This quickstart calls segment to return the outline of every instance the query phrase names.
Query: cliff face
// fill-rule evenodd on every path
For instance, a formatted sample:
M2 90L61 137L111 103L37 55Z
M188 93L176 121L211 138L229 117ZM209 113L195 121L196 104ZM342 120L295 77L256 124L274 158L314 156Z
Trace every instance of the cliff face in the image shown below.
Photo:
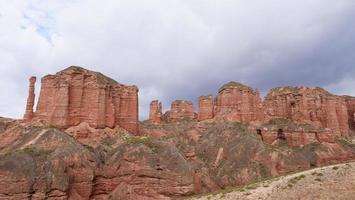
M209 96L200 96L198 100L198 120L200 121L208 119L212 119L214 116L214 100L212 95L207 95Z
M175 100L171 105L171 109L164 114L164 120L167 122L175 122L185 120L194 120L197 118L197 114L195 113L193 108L193 104L191 101L179 100Z
M36 111L31 118L27 117L26 120L33 119L44 120L60 128L65 129L79 124L85 122L94 128L103 128L108 127L113 128L117 125L133 133L138 134L138 88L135 86L127 86L120 84L113 80L99 73L91 71L78 67L70 67L53 75L48 75L43 78L41 82L41 89ZM31 81L29 101L27 105L26 113L30 113L32 102L32 83Z
M348 112L348 116L349 116L348 120L350 128L353 131L355 131L355 97L347 96L343 96L343 97L345 100Z
M162 120L162 106L161 102L157 101L159 100L155 100L151 102L150 105L149 121L152 123L160 123Z
M294 121L303 122L330 129L337 135L348 136L349 132L348 115L346 103L344 99L338 96L333 95L320 88L292 87L283 87L281 88L276 88L271 90L269 94L265 97L264 104L265 115L266 119L279 118L286 118Z
M215 102L215 110L214 108L215 117L220 118L227 119L233 121L244 122L259 121L263 119L262 109L261 104L260 96L258 91L255 91L251 88L242 84L234 82L229 82L220 88L217 96Z

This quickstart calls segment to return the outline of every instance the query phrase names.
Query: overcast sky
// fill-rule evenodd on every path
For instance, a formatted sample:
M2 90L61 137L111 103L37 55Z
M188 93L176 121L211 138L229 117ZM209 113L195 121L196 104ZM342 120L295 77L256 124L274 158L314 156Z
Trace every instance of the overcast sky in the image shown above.
M141 119L145 119L148 113L149 102L154 98L163 101L164 109L168 108L173 99L183 99L195 101L199 95L215 94L221 85L231 80L240 82L261 90L264 95L271 87L290 85L322 86L333 93L355 95L355 0L184 0L23 0L0 0L0 116L19 118L23 115L27 93L29 76L34 75L38 77L54 73L71 65L76 65L104 73L121 83L138 85L139 89Z

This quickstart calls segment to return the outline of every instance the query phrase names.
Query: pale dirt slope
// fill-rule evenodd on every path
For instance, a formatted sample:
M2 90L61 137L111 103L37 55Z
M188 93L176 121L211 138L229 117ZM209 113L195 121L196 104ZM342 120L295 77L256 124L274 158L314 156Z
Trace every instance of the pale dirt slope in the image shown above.
M278 199L283 200L285 199L290 200L294 199L301 200L355 200L355 162L351 163L334 165L314 169L281 177L247 186L243 188L227 190L197 198L193 198L191 199L208 200L220 200L218 199L229 200L247 199L256 200L254 199L271 200Z

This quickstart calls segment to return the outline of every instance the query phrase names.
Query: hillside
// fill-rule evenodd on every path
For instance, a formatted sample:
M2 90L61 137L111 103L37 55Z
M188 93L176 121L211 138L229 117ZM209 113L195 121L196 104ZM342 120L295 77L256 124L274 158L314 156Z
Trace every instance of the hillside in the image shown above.
M350 200L355 198L355 162L352 163L340 164L323 167L280 177L265 181L256 183L240 188L230 189L221 191L217 191L212 194L206 195L202 197L198 197L190 198L190 200L229 200L248 199L252 200L256 199L265 200L290 199L288 200L299 199L305 200L322 199L333 199Z

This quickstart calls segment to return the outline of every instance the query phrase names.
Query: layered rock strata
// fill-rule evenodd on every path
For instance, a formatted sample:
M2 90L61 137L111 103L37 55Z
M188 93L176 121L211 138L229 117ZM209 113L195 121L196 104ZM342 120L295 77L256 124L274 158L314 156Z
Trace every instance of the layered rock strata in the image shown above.
M234 82L229 82L221 87L216 98L214 113L215 113L215 117L229 120L234 121L244 122L259 121L263 120L263 115L261 103L260 95L258 91L251 88L240 83Z
M198 120L201 121L208 119L212 119L214 115L214 100L212 95L207 95L209 96L200 96L198 100Z
M348 114L346 103L344 99L338 96L333 95L323 89L319 88L297 87L281 87L272 89L269 94L265 97L264 106L265 115L266 119L279 118L286 118L295 121L308 123L317 126L325 128L329 128L333 131L335 135L344 136L348 136L349 131Z
M29 80L29 89L27 101L26 108L24 116L24 121L27 122L31 121L31 120L33 117L34 113L33 109L35 102L35 89L36 77L31 77Z
M153 100L150 104L150 106L149 121L152 123L160 123L162 120L162 103L157 100Z
M34 81L30 83L30 93L25 116L26 121L34 119L46 121L62 129L66 129L84 122L88 123L92 128L104 128L106 127L113 128L117 125L135 134L138 134L138 88L135 86L127 86L119 83L97 72L90 71L80 67L70 67L53 75L48 75L42 78L41 83L41 89L36 111L31 116L31 112L33 105L33 95L32 88Z
M349 116L348 120L350 129L353 131L355 131L355 97L347 96L343 96L344 100L345 99L348 112L348 116Z
M171 105L171 110L167 111L164 115L164 120L168 122L173 122L185 120L193 120L197 119L197 115L194 111L193 107L193 103L191 101L181 100L175 100Z

